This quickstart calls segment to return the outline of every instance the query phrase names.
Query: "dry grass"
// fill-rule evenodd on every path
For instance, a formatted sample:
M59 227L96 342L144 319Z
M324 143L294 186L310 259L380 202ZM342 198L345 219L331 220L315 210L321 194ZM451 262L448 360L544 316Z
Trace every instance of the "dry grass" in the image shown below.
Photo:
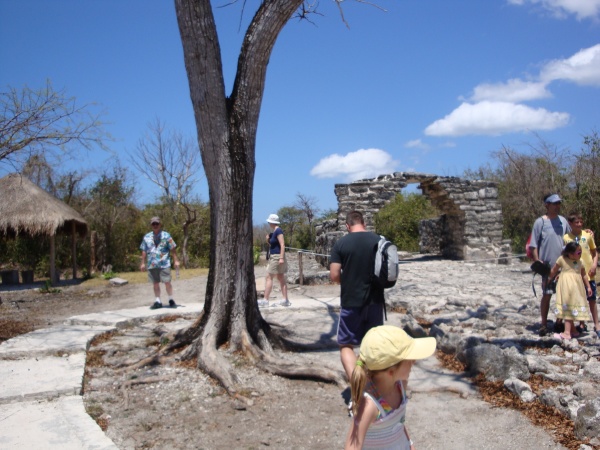
M19 335L29 333L35 329L33 324L28 321L17 321L9 319L0 319L0 343Z
M577 450L583 444L589 445L588 440L582 441L577 439L574 434L574 423L557 409L543 404L538 400L528 403L524 402L505 388L503 381L487 381L482 373L472 379L485 401L497 407L509 408L520 412L529 419L532 424L543 428L551 434L555 441L571 450ZM438 350L436 356L444 368L459 373L464 372L466 367L453 356ZM538 375L534 375L527 381L534 393L539 396L543 391L559 384L545 379Z
M589 440L582 441L577 439L574 434L574 422L568 418L555 408L541 403L538 400L528 403L521 401L519 397L514 395L505 388L502 381L493 382L485 380L484 376L480 374L474 380L478 387L485 401L495 406L508 408L516 410L520 412L524 415L535 425L543 428L550 433L557 442L571 450L577 450L583 444L589 445ZM545 380L538 376L533 376L529 383L537 396L542 393L543 389L552 385L552 383Z
M116 276L126 280L131 284L140 284L148 282L148 276L147 272L136 271L136 272L117 273ZM180 269L180 279L183 280L201 276L205 276L209 273L207 268L198 268L194 269ZM110 282L103 278L100 273L98 275L82 283L81 286L89 288L93 287L104 286ZM175 277L175 270L172 268L172 276Z

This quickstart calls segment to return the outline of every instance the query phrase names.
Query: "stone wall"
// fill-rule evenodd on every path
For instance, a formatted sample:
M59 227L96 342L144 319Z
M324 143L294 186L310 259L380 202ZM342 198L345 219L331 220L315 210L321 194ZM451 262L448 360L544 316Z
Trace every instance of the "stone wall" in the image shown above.
M380 209L388 203L408 184L417 183L422 192L442 214L437 224L423 225L422 229L442 233L439 237L429 235L421 236L422 252L431 252L432 242L439 241L439 254L451 259L476 260L503 258L503 263L511 251L509 241L502 240L502 213L496 184L488 181L463 179L456 177L445 177L429 174L398 172L371 179L360 180L347 184L335 184L335 193L338 200L338 221L330 221L317 227L317 253L328 255L335 241L345 233L345 216L351 209L363 212L367 229L374 230L374 217Z

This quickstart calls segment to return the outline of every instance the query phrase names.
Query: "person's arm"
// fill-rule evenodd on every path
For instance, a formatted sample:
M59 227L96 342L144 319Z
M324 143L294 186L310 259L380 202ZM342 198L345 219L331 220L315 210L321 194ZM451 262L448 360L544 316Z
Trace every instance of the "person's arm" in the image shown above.
M281 233L277 235L277 237L280 247L279 264L283 264L285 260L284 259L285 249L285 245L284 240L283 233Z
M341 264L339 263L331 263L330 266L330 280L335 283L340 283L341 281Z
M543 224L543 218L538 218L534 223L532 230L531 237L531 241L529 246L532 251L534 261L541 261L539 258L539 253L538 244L540 243Z
M358 450L362 449L365 437L369 427L375 420L377 418L378 410L372 401L368 401L363 397L362 401L361 401L356 415L353 419L348 433L345 445L345 450Z
M414 444L410 437L410 436L407 429L406 424L404 427L405 434L410 444L410 449L413 450L414 450Z
M146 269L147 254L145 250L142 250L141 262L140 269L141 271L145 271Z
M177 248L172 248L170 251L172 255L175 267L179 267L180 265L177 254L176 249Z
M548 281L552 281L557 275L560 268L561 267L557 264L555 264L552 268L550 273L548 276Z
M586 289L586 293L587 297L591 296L592 294L591 286L590 286L588 277L586 273L585 268L582 266L580 271L582 279Z
M592 264L589 273L589 280L591 281L595 281L596 274L598 262L598 254L596 250L597 249L590 249L590 253L592 257Z

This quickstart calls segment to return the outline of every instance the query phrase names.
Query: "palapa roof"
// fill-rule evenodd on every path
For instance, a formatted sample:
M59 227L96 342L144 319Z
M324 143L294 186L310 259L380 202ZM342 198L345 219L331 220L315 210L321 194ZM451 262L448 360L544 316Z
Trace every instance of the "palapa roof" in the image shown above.
M20 174L12 173L0 179L0 235L17 235L22 232L31 235L54 235L60 232L70 233L74 222L77 233L83 237L87 232L87 222L77 211L42 189Z

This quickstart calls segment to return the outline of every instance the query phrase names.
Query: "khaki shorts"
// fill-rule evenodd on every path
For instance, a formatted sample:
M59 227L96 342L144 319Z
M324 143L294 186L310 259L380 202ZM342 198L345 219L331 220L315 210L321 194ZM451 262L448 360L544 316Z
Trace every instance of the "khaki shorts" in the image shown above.
M163 283L171 282L171 273L170 268L153 268L148 270L148 278L149 282L154 283L164 282Z
M267 267L267 274L283 274L287 272L287 260L284 253L284 263L282 264L279 263L279 259L280 255L278 254L271 254Z

